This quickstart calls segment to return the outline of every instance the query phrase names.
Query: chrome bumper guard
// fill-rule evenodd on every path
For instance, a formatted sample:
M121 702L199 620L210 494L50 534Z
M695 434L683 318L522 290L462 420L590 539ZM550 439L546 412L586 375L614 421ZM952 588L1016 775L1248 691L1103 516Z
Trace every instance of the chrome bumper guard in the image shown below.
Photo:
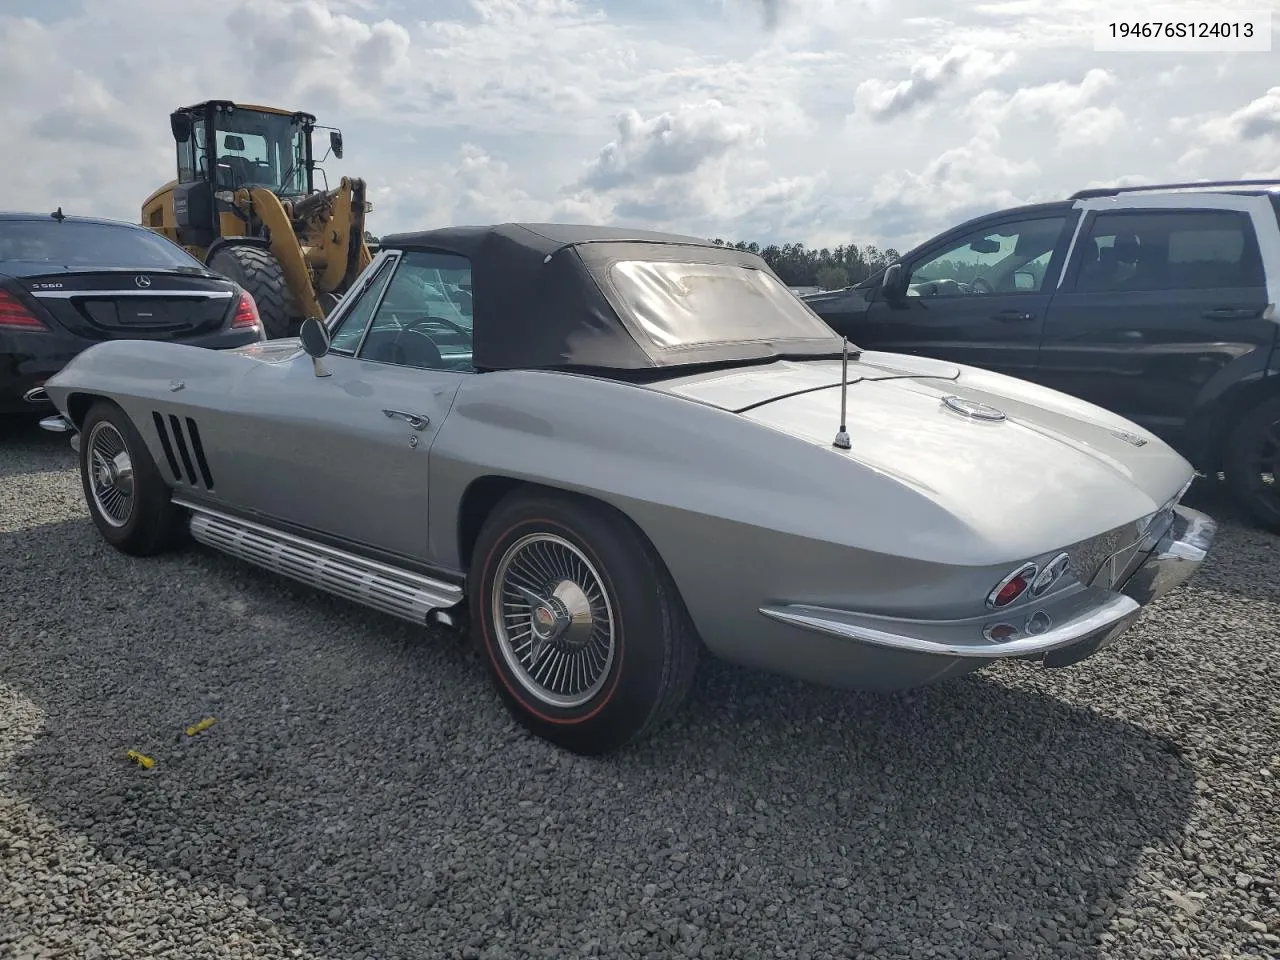
M1144 605L1158 599L1182 584L1196 572L1207 556L1217 533L1217 523L1207 515L1183 506L1174 509L1172 522L1145 559L1122 585L1121 591Z
M1046 666L1065 666L1087 657L1110 644L1135 622L1144 606L1185 582L1198 568L1207 555L1217 530L1216 522L1202 513L1178 506L1170 524L1118 592L1085 585L1044 607L1027 609L1027 631L1005 641L988 639L983 632L991 617L946 621L905 620L805 604L785 604L759 607L760 614L784 624L839 639L905 654L988 660L1043 657Z

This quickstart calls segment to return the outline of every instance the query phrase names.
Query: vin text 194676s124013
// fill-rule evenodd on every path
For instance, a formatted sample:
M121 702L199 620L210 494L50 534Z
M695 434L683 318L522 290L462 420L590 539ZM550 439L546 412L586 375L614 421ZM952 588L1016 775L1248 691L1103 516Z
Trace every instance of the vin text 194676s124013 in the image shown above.
M754 255L691 238L615 228L510 224L439 229L384 238L381 252L326 320L307 320L299 337L220 351L146 340L99 343L79 354L36 395L57 407L45 426L74 432L89 511L103 538L125 553L155 554L182 536L413 622L468 623L508 709L535 733L578 753L610 751L655 728L685 697L701 650L743 665L850 689L899 690L964 674L1003 657L1070 665L1112 642L1151 601L1195 572L1214 538L1215 522L1178 502L1194 475L1189 464L1148 431L1090 404L1008 376L948 362L850 349Z

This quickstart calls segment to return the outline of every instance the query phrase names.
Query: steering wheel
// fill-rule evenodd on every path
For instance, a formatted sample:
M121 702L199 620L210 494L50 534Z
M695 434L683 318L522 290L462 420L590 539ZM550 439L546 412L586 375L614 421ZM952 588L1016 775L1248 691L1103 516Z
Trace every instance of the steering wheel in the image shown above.
M979 276L974 278L971 284L971 290L973 293L986 294L992 294L995 292L993 286L983 277Z
M424 315L407 321L401 324L403 330L415 330L419 327L434 323L444 324L468 339L472 336L472 331L456 323L445 318L433 315Z

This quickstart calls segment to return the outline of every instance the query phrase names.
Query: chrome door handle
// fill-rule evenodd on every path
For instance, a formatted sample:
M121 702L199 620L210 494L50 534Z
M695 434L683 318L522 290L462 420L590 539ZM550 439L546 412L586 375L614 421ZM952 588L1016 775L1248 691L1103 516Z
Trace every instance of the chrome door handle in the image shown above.
M429 423L429 417L422 416L396 410L384 409L383 412L388 418L397 418L405 420L413 429L420 431L425 430Z

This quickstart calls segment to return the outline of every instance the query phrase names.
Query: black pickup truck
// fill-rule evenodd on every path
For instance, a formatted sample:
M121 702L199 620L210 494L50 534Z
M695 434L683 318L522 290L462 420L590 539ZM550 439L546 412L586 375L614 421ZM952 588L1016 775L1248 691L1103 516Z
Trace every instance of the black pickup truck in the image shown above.
M1260 524L1280 533L1280 350L1280 181L1253 180L1085 190L1065 200L1006 209L969 220L912 249L894 263L855 286L801 297L828 324L861 348L916 354L980 366L1061 390L1120 414L1165 439L1206 475L1224 474L1235 496Z

